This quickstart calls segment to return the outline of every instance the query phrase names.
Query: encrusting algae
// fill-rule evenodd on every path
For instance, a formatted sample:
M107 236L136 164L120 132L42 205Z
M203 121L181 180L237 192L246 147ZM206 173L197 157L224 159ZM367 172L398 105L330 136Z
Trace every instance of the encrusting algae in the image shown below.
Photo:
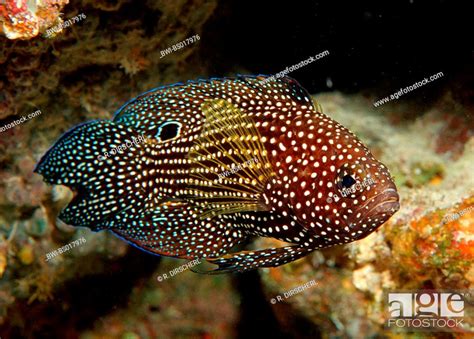
M35 37L40 33L43 32L57 22L62 22L60 16L62 7L67 4L70 0L7 0L0 2L0 33L2 33L9 39L29 39Z

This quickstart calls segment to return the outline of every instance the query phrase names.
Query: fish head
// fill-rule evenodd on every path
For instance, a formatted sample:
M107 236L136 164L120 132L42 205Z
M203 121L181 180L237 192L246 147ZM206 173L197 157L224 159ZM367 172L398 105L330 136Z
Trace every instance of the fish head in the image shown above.
M305 151L299 153L295 166L300 168L299 172L294 171L293 182L289 187L289 205L295 218L306 229L322 239L327 245L342 244L363 238L371 233L389 219L399 208L399 196L394 182L386 166L376 159L369 150L352 132L323 114L318 112L320 123L310 131L306 130L304 134L311 138L301 142ZM307 123L303 128L309 128Z
M328 195L326 202L338 212L331 218L337 218L344 227L344 231L357 239L365 237L383 224L399 209L399 197L395 183L387 167L373 156L367 147L357 141L352 148L345 148L352 151L338 153L337 158L336 172L333 179L332 196ZM347 159L350 154L352 159ZM338 157L342 154L347 156Z

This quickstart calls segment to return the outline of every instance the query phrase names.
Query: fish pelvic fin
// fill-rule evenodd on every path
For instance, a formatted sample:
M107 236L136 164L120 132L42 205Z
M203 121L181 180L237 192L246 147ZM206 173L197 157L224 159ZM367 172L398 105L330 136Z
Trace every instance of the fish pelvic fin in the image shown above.
M97 120L77 126L63 135L41 159L35 168L35 172L43 176L45 182L58 185L64 185L72 189L76 193L72 201L59 213L59 218L68 224L76 226L85 226L95 230L101 229L98 224L104 224L104 220L124 210L143 209L150 198L140 183L145 179L142 174L142 169L146 167L149 140L127 127L108 121Z
M228 254L218 258L209 258L205 260L212 264L218 265L217 269L207 271L195 269L193 271L197 273L210 274L215 274L239 272L240 273L264 267L275 267L286 264L303 257L315 250L315 248L304 247L296 245L282 247L265 249L256 251L243 251L236 253Z
M206 208L201 217L210 217L221 214L251 211L264 211L269 210L261 195L265 188L266 183L275 175L262 142L262 138L255 125L254 121L225 99L207 100L201 107L206 119L200 134L188 155L191 162L190 176L191 180L189 199Z

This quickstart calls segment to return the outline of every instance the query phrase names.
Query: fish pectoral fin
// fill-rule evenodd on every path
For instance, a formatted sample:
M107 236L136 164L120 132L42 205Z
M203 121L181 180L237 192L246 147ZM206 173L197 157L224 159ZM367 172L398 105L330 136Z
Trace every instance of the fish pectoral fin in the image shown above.
M191 182L188 188L189 193L189 199L198 203L203 201L202 206L208 206L204 216L213 216L219 214L252 211L264 211L268 209L262 196L266 183L275 175L270 162L260 134L253 120L229 102L222 99L205 101L200 107L205 115L205 122L200 135L196 140L188 155L191 162L190 170Z
M228 254L218 258L209 258L205 259L210 263L219 266L215 270L205 271L196 271L196 273L212 274L216 274L236 272L244 272L263 267L276 267L291 262L307 255L316 249L295 245L291 246L288 246L255 251L243 251L236 253Z

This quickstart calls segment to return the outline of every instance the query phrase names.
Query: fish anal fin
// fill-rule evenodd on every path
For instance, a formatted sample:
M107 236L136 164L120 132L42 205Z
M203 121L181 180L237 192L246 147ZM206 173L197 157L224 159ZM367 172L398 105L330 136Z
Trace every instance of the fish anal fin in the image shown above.
M123 239L142 250L155 254L186 259L193 259L209 257L216 257L227 253L232 247L246 239L244 232L240 230L229 229L224 222L217 220L200 220L196 218L201 212L185 202L165 202L160 205L133 215L127 212L117 215L104 226Z
M118 229L112 229L111 231L120 238L143 251L158 255L178 258L185 259L194 259L194 256L187 253L184 249L180 249L176 248L175 244L171 243L168 248L168 244L161 244L157 246L151 243L147 243L147 241L139 240L128 233L124 230Z
M206 259L209 263L217 265L219 266L215 270L207 271L200 271L196 273L215 274L238 272L244 272L255 269L265 267L274 267L286 264L303 257L315 250L315 248L306 247L295 245L289 246L253 251L242 251L237 253L227 254L218 258L210 258Z

